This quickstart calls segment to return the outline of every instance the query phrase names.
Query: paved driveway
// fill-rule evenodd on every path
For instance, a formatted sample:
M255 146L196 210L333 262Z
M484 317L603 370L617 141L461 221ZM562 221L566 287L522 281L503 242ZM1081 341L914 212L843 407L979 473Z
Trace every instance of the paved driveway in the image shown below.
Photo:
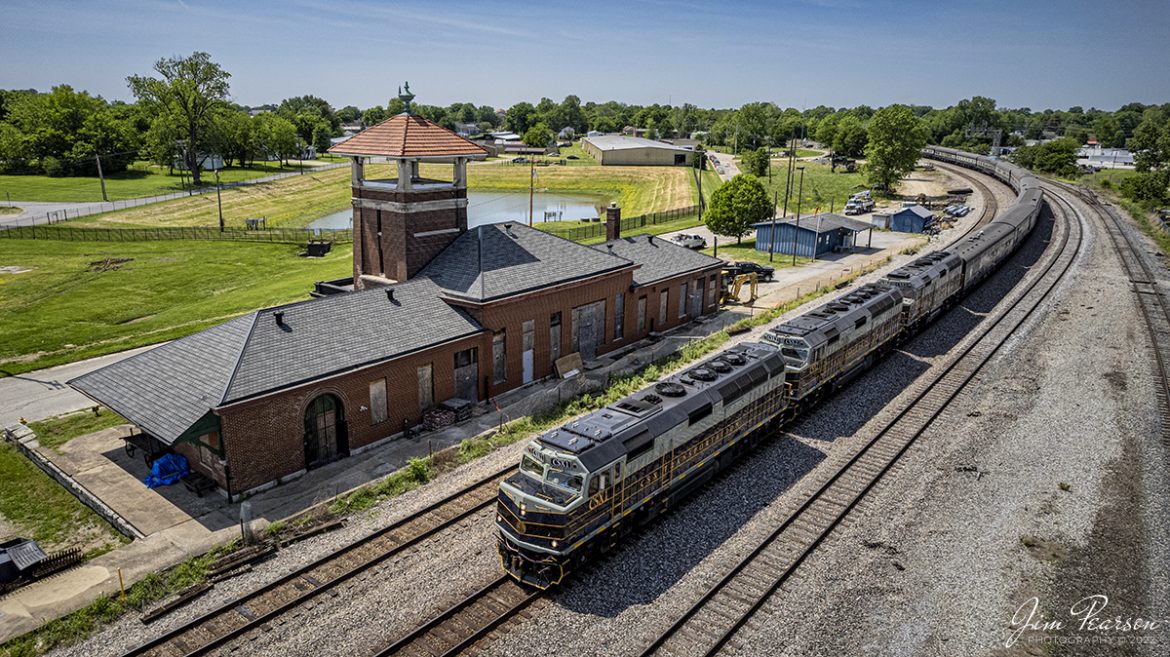
M7 377L0 379L0 427L9 426L18 422L22 417L28 421L37 420L93 406L94 402L66 385L66 381L99 368L119 361L154 347L150 346L94 358L79 362Z

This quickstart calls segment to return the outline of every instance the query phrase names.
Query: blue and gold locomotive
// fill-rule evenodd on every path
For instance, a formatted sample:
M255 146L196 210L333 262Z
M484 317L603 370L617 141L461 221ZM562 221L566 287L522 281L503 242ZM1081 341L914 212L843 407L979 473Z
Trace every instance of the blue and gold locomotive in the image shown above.
M617 544L626 534L683 498L799 411L864 371L875 359L926 324L989 275L1020 244L1035 224L1044 199L1035 179L1025 171L1005 163L946 149L930 148L925 155L982 170L1011 184L1020 193L1015 204L972 236L893 271L877 283L865 285L768 330L758 343L741 343L612 404L539 436L524 447L519 470L501 483L498 502L499 553L503 568L520 582L542 589L557 585L580 565Z

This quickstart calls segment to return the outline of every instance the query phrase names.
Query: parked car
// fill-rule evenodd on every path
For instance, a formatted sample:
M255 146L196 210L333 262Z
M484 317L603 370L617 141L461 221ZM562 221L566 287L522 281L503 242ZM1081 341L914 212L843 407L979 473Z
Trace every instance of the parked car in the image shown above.
M724 266L724 271L733 275L756 273L758 279L765 282L773 280L774 274L774 268L766 266L750 261L738 261Z
M570 154L566 156L566 159L571 160L576 160L580 159L579 156Z
M525 157L517 157L512 159L512 163L520 164L527 163L528 163L528 159Z
M701 249L706 248L707 244L705 238L700 235L690 234L679 234L672 237L671 241L676 244L691 249Z

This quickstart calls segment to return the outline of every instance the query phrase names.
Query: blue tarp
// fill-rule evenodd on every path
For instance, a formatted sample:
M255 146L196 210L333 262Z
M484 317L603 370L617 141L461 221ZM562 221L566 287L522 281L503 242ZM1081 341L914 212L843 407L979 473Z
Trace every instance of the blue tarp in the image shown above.
M190 472L187 460L183 456L176 454L167 454L154 461L150 474L144 479L144 483L151 489L172 484L180 480L182 476Z

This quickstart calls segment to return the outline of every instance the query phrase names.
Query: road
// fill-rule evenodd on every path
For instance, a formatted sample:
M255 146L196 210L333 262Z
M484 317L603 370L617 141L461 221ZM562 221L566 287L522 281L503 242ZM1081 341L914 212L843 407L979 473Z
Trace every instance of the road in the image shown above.
M30 372L0 379L0 427L16 424L22 417L29 422L93 406L94 402L66 385L66 381L157 346L152 345L60 366Z
M723 181L727 181L740 173L738 166L735 162L734 155L715 151L707 151L707 156L715 167L718 174Z

